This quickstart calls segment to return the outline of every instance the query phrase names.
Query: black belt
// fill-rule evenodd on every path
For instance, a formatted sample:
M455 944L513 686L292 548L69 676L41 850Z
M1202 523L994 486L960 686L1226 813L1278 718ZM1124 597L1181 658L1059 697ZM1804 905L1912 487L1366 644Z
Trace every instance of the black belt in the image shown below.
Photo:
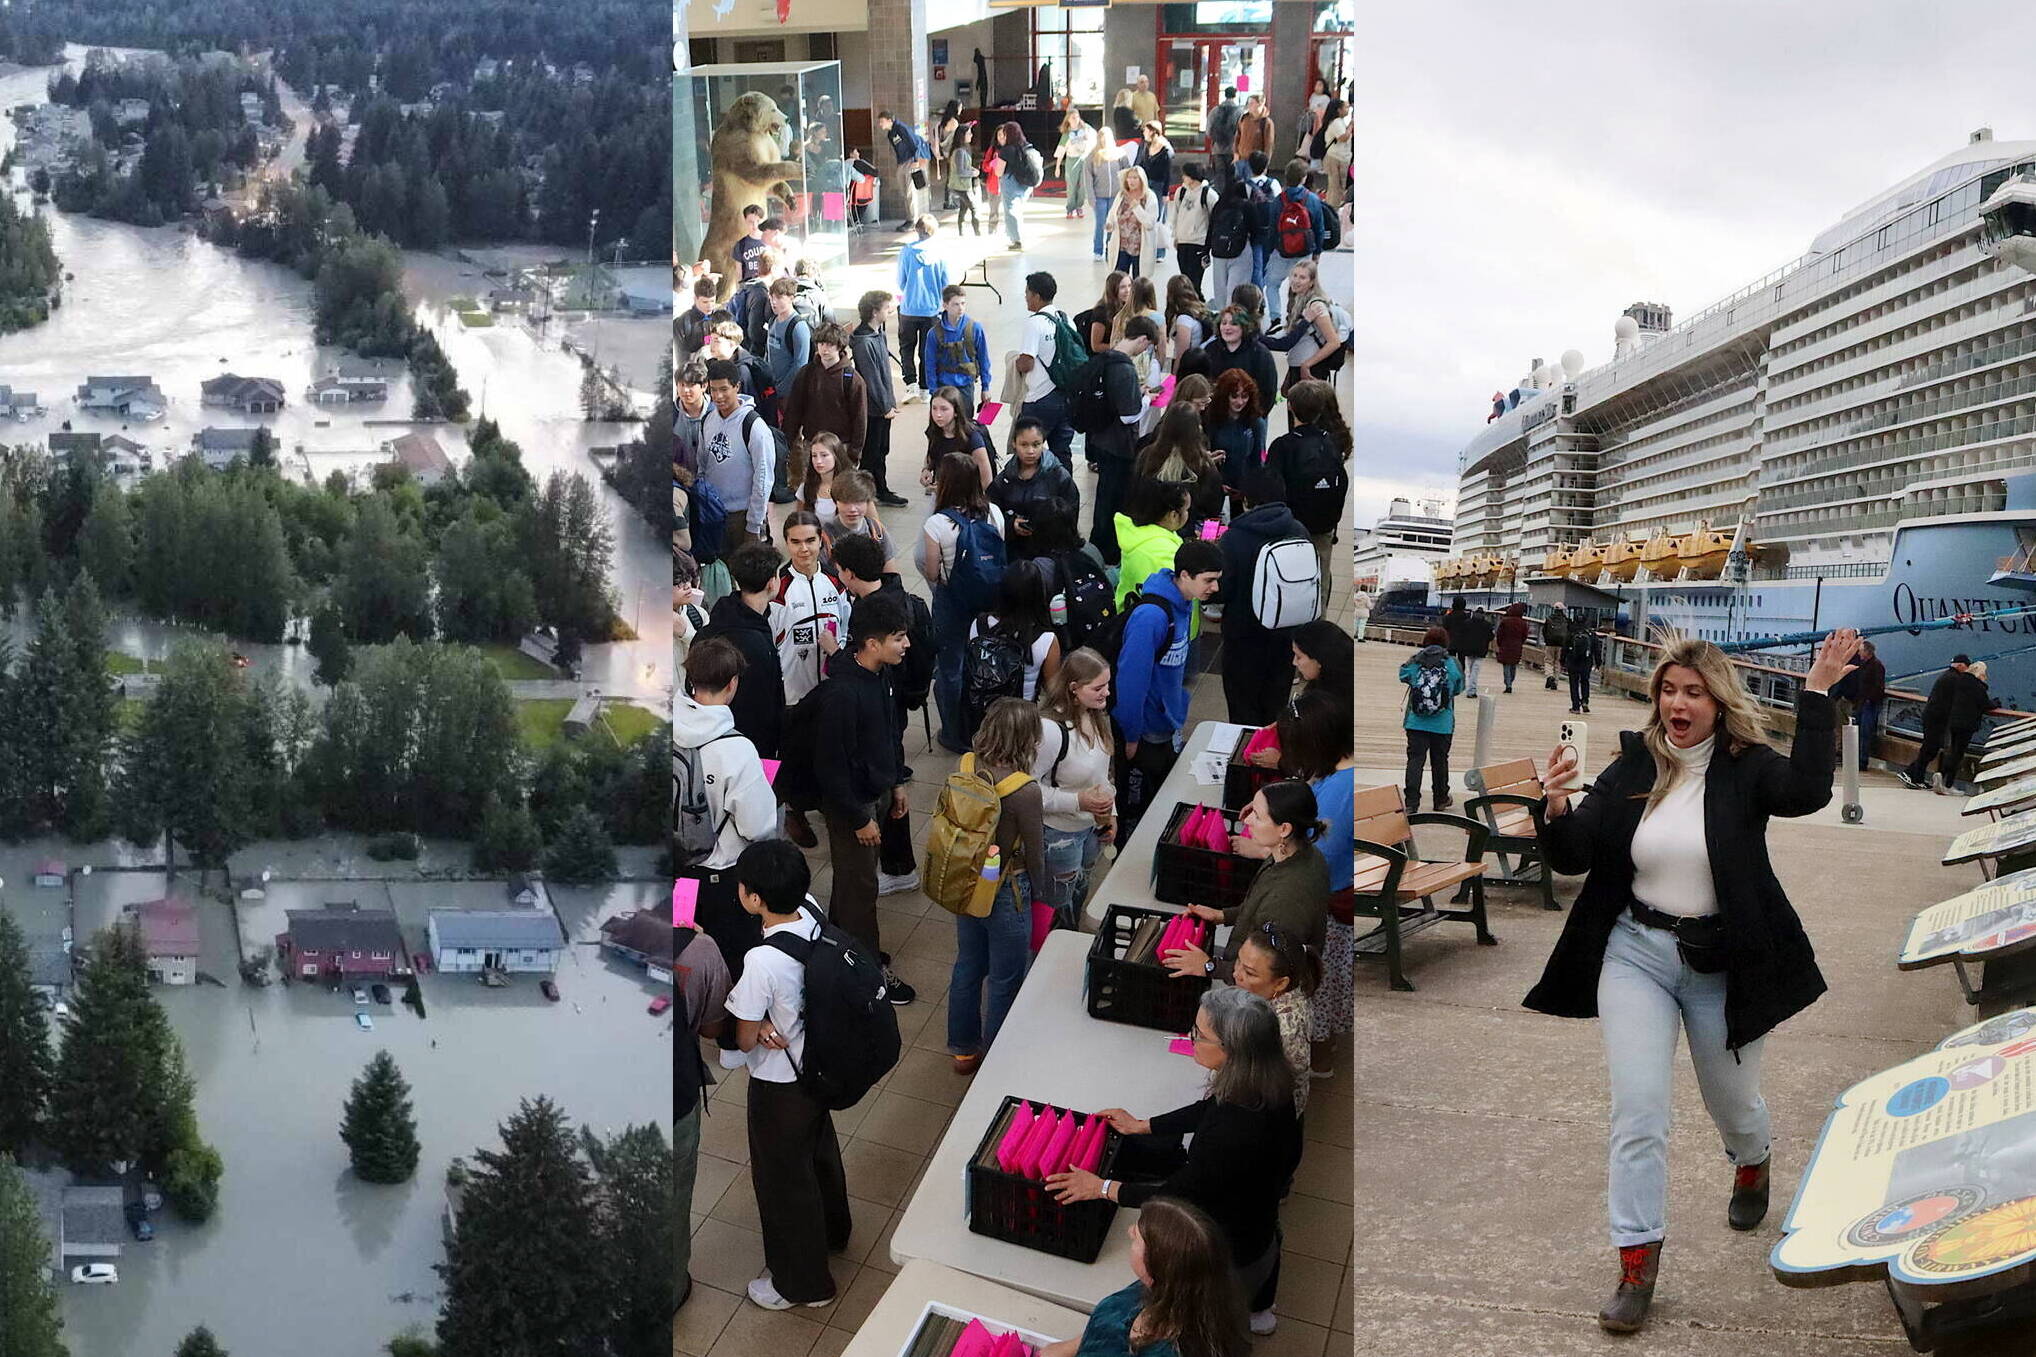
M1713 938L1691 939L1705 945L1712 943L1720 923L1718 916L1684 916L1657 910L1636 899L1629 901L1628 909L1636 921L1648 927L1671 932L1682 938L1685 926L1712 930Z

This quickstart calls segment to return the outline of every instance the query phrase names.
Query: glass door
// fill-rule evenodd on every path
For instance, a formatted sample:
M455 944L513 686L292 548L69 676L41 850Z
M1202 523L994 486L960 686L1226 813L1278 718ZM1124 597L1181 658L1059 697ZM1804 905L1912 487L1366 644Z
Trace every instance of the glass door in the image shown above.
M1207 111L1215 105L1225 87L1238 88L1240 105L1250 92L1265 93L1267 40L1260 38L1176 38L1162 39L1164 119L1167 135L1178 151L1200 153L1208 148L1202 129Z

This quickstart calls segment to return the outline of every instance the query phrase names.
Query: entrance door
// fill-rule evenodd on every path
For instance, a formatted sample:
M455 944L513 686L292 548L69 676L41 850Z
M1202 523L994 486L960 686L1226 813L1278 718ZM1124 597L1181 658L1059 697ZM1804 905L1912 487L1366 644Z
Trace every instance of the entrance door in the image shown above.
M1210 38L1180 37L1162 39L1162 92L1167 136L1179 152L1200 152L1208 150L1202 130L1205 113L1219 101L1224 87L1237 87L1240 105L1250 92L1265 92L1267 39L1262 37L1230 37Z

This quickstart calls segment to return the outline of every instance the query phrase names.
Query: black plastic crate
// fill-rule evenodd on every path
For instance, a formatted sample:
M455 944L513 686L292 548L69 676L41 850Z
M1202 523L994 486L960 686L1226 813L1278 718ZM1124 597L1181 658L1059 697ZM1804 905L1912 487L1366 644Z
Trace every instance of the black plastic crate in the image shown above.
M1243 760L1241 751L1245 743L1257 732L1253 729L1247 729L1238 736L1224 774L1222 802L1224 810L1241 813L1261 788L1283 779L1284 775L1279 768L1262 768Z
M1183 823L1195 807L1192 803L1179 803L1169 817L1154 854L1154 897L1161 902L1181 905L1200 904L1221 910L1239 906L1263 862L1227 852L1182 845L1175 839ZM1226 834L1236 837L1241 831L1239 813L1222 810Z
M998 1107L968 1163L967 1190L970 1232L1086 1264L1097 1260L1118 1207L1105 1199L1062 1205L1056 1201L1044 1182L979 1166L1007 1112L1022 1100L1046 1108L1056 1117L1071 1110L1007 1095ZM1098 1175L1109 1179L1124 1138L1112 1128L1106 1132Z
M1179 1034L1192 1031L1199 1002L1212 983L1207 977L1182 978L1174 976L1161 965L1129 963L1123 959L1133 935L1144 920L1154 917L1173 918L1172 912L1116 905L1108 906L1087 960L1087 1012L1094 1018Z

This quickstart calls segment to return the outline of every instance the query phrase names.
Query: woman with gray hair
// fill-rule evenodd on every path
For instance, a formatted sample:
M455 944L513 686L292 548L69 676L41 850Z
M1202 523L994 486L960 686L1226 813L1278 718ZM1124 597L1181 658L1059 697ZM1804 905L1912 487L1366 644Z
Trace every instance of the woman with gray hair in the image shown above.
M1194 1060L1211 1072L1207 1096L1197 1102L1146 1120L1118 1107L1101 1112L1115 1130L1127 1136L1192 1137L1183 1164L1157 1183L1109 1182L1081 1169L1048 1177L1048 1186L1062 1204L1104 1198L1136 1209L1157 1195L1181 1198L1205 1210L1222 1228L1230 1244L1233 1275L1250 1308L1250 1330L1259 1336L1275 1331L1272 1303L1280 1255L1278 1208L1301 1157L1300 1122L1294 1108L1292 1069L1286 1059L1277 1018L1267 1001L1240 988L1212 988L1201 1000L1192 1037Z

